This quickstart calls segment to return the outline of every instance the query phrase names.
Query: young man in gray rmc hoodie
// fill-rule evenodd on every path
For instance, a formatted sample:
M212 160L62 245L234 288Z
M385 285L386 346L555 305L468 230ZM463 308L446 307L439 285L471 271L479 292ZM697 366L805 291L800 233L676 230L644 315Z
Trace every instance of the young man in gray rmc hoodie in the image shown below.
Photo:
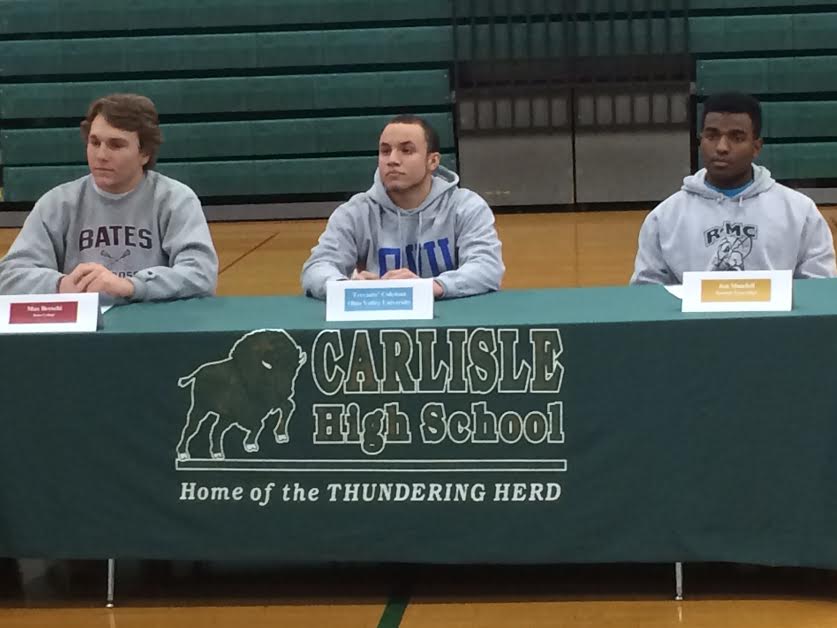
M769 270L792 270L794 278L823 278L836 276L835 255L830 229L813 201L806 196L774 181L766 168L753 164L761 149L761 107L756 99L748 95L732 93L712 96L704 104L700 151L705 168L686 178L681 190L664 201L648 215L641 229L632 284L681 284L684 271Z
M484 200L474 192L457 187L459 176L440 165L439 140L435 131L424 119L414 116L397 116L385 127L380 137L378 168L374 176L374 184L367 192L356 195L333 212L324 231L303 267L301 279L305 294L321 299L325 299L327 282L352 277L362 279L393 279L434 278L434 294L436 298L460 297L498 290L504 271L500 243L494 225L493 213Z
M114 94L93 102L81 127L91 174L51 189L39 199L5 258L0 263L0 294L99 292L103 303L173 299L214 294L217 281L218 260L200 203L194 192L184 184L152 171L161 139L156 109L148 98L131 94Z

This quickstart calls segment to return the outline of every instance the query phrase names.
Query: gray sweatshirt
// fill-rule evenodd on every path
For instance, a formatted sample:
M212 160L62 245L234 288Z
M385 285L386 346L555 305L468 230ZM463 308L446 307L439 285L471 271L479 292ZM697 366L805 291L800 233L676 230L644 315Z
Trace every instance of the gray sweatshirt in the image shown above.
M459 177L453 172L440 166L434 174L430 193L418 209L406 210L397 207L389 197L376 170L373 186L366 192L356 195L333 212L324 231L303 267L301 279L305 294L324 300L328 281L348 278L356 267L382 276L392 269L408 268L422 278L434 278L442 286L444 298L467 296L498 290L505 269L501 258L501 245L495 229L493 213L484 200L474 192L458 187Z
M212 295L217 284L218 260L199 200L188 186L153 171L148 171L139 185L128 193L116 195L99 190L89 175L53 188L38 200L7 255L0 262L0 294L55 293L62 275L70 273L79 263L100 263L118 276L128 278L134 285L133 301L161 300Z
M751 185L732 198L705 185L706 169L684 179L683 188L658 205L646 218L641 228L632 284L681 284L684 271L767 270L792 270L794 278L819 278L836 276L835 255L830 229L813 201L806 196L774 181L766 168L753 165L754 179Z

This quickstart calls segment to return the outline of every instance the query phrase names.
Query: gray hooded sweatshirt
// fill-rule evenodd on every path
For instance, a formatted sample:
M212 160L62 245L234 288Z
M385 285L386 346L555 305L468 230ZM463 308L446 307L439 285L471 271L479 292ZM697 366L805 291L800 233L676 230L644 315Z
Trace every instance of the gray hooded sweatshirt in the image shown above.
M38 200L8 253L0 262L0 294L52 293L57 291L60 279L81 263L100 263L118 276L130 279L134 287L133 301L161 300L212 295L217 284L218 260L199 200L189 186L149 170L136 188L126 194L110 194L98 189L89 175L53 188ZM112 298L103 295L103 302L113 302Z
M366 192L356 195L333 212L324 231L303 267L301 279L305 294L321 299L325 298L327 281L347 279L357 267L381 276L393 269L408 268L421 278L434 278L442 286L444 298L467 296L498 290L505 269L501 257L501 245L495 229L493 213L484 200L474 192L458 187L459 177L453 172L441 166L434 173L430 193L418 208L409 211L397 207L389 197L376 170L373 186Z
M646 218L641 228L632 284L681 284L684 271L770 270L792 270L794 278L822 278L836 276L835 255L830 229L813 201L806 196L774 181L767 169L753 164L754 179L751 185L732 198L707 186L705 169L685 178L682 189L658 205Z

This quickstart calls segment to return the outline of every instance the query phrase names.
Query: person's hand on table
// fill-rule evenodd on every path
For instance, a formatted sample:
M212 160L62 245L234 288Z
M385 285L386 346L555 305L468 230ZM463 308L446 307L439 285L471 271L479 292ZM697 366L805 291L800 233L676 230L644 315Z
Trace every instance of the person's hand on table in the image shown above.
M407 268L399 268L387 272L382 278L383 280L398 279L403 280L418 279L420 278L414 273ZM444 291L440 283L434 280L433 283L433 290L434 298L438 298L443 295Z
M101 264L93 263L81 263L70 274L63 277L59 283L59 292L86 292L90 293L97 292L120 298L130 298L134 293L133 283L128 279L119 277Z
M369 271L363 270L355 270L350 278L353 280L376 280L381 278L379 276Z

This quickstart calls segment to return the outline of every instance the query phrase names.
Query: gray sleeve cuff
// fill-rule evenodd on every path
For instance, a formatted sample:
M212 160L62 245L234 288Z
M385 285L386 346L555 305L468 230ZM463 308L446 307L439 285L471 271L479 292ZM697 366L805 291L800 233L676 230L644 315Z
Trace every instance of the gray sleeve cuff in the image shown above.
M145 282L135 276L128 279L133 284L134 288L134 294L130 297L129 301L134 302L142 301L146 299L147 288Z

